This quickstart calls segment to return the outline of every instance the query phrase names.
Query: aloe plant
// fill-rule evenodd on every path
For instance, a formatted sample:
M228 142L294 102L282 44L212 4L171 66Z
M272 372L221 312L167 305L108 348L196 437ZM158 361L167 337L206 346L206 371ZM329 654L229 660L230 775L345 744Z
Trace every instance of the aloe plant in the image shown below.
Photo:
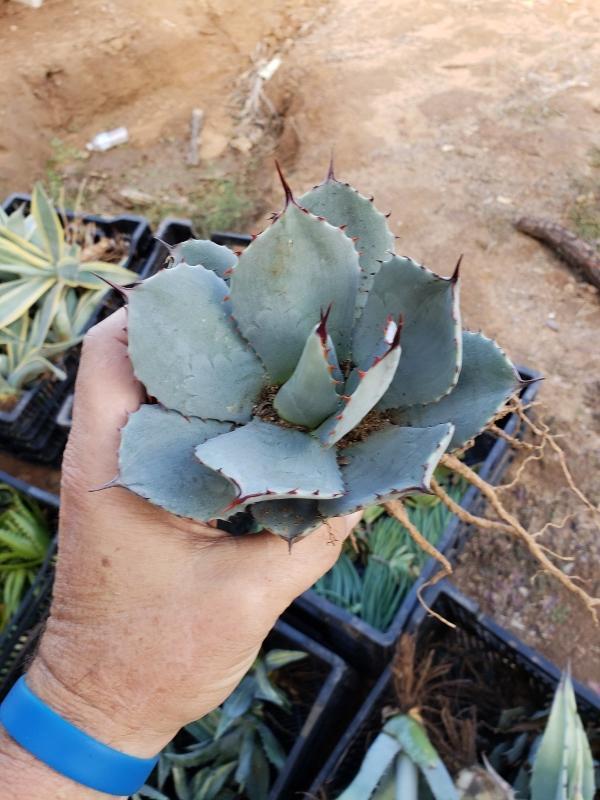
M0 484L0 629L1 631L16 611L25 592L34 579L37 571L44 559L50 542L50 536L47 522L41 510L35 501L22 495L14 488L6 484Z
M432 473L447 448L454 450L478 433L519 386L519 375L497 344L480 334L461 330L458 296L458 266L451 278L443 278L413 260L390 253L394 240L384 217L370 200L335 178L331 170L325 182L296 201L284 178L285 206L269 228L255 238L238 259L223 247L190 241L174 253L174 265L124 293L128 299L129 352L135 374L158 404L147 404L131 415L122 433L118 477L110 484L123 486L175 514L200 520L224 519L249 508L256 523L291 542L315 529L328 517L345 514L386 499L428 490Z
M36 184L32 193L31 214L25 215L21 208L9 215L4 212L0 213L0 330L8 326L36 307L42 307L44 316L52 323L70 289L93 292L96 300L101 296L97 293L107 291L107 286L103 279L120 283L127 283L136 279L136 275L121 265L98 261L82 261L81 247L77 243L68 242L59 217L40 184Z
M233 800L242 797L252 800L267 800L273 773L277 774L284 765L286 754L271 725L268 712L269 704L289 713L292 707L287 696L277 684L279 670L306 657L305 652L272 649L257 659L252 669L221 707L185 728L186 739L194 741L183 748L176 743L171 745L161 754L154 785L143 787L133 800ZM170 779L176 795L169 797L163 793Z
M413 540L399 521L387 515L382 506L372 506L365 510L361 525L356 529L354 542L347 541L341 556L331 570L314 585L314 590L335 604L348 610L379 630L386 630L419 574L428 555ZM452 515L436 496L416 495L406 497L405 502L410 520L433 546L437 545ZM454 501L459 502L468 487L467 482L459 476L453 475L443 468L437 468L436 479Z

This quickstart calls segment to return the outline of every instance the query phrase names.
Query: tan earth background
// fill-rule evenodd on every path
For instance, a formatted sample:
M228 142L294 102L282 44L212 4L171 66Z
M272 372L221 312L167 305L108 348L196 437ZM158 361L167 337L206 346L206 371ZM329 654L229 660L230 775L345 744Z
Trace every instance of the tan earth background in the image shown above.
M44 179L55 191L63 184L71 202L84 179L84 210L103 212L133 211L147 215L155 223L167 214L192 218L200 234L215 228L257 232L282 201L272 165L278 155L298 192L323 179L332 146L338 173L389 211L399 250L448 275L460 253L464 253L462 303L466 325L496 338L517 363L534 367L546 375L540 394L555 432L560 433L577 482L595 504L600 504L600 295L543 246L515 231L512 222L521 213L541 214L564 223L595 244L600 244L600 2L596 0L333 0L329 2L158 0L47 0L40 10L0 0L0 195L29 190L34 179ZM542 574L520 546L505 536L486 532L473 537L455 573L459 587L508 628L563 666L571 658L576 676L600 690L600 633L583 607ZM563 569L584 579L589 592L600 595L599 524L566 487L555 460L532 465L518 487L505 493L507 503L532 530L574 514L561 529L551 529L542 542L576 558ZM122 125L129 129L130 143L105 153L88 154L84 146L96 133ZM186 164L192 109L205 112L197 166ZM2 458L2 466L48 486L56 486L57 475ZM282 59L278 71L265 82L258 73L274 56Z

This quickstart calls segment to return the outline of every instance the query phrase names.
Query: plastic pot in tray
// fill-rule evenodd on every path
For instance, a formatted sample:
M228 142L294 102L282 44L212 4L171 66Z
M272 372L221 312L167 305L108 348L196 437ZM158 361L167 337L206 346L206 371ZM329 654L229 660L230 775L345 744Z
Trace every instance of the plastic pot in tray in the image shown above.
M530 713L549 708L561 671L552 663L478 611L477 605L463 596L451 583L445 581L438 587L433 609L458 627L452 629L430 616L419 606L410 623L410 629L417 637L417 658L433 648L436 652L435 664L450 661L453 665L448 679L471 680L475 674L493 690L498 686L493 703L491 695L484 704L477 694L477 718L481 724L477 727L477 752L489 755L494 747L507 738L495 726L502 710L522 706ZM369 745L382 728L382 709L396 705L391 667L387 666L310 788L308 797L333 800L353 781ZM594 748L600 747L600 696L574 680L579 712ZM458 689L447 689L453 714L457 712ZM475 696L467 683L460 703L471 705ZM459 655L464 652L465 668Z
M50 463L59 459L66 440L65 430L55 424L55 418L63 402L73 385L78 363L78 357L77 352L66 355L64 364L67 377L63 382L44 377L30 388L24 391L16 405L9 411L0 411L0 446L23 458ZM108 217L93 215L82 215L83 222L93 223L99 231L108 236L118 236L129 242L129 252L124 266L145 278L150 268L149 254L153 246L151 231L147 221L142 217L131 215ZM110 292L89 322L88 328L120 305L120 300L116 292ZM28 194L11 194L1 206L9 214L20 206L29 207L31 199ZM76 215L67 211L67 217L72 220Z
M29 588L23 598L18 609L0 633L0 700L4 697L18 677L33 654L50 604L51 590L54 573L54 559L56 552L56 539L54 538L33 583ZM6 483L37 502L46 513L51 527L56 528L59 504L58 496L35 487L0 471L0 483Z
M417 591L439 570L439 563L433 558L427 558L419 576L403 600L387 630L379 630L356 615L332 602L311 589L296 600L285 616L290 622L339 654L358 670L372 676L378 675L391 659L396 641L404 630L417 601ZM479 464L478 474L490 483L497 483L509 463L512 453L508 443L489 434L483 434L476 439L473 447L468 451L466 459L470 465ZM453 563L461 550L469 534L469 528L460 522L457 517L452 517L438 542L437 548ZM459 504L475 514L483 502L475 487L470 486ZM508 434L515 434L519 428L519 420L516 414L511 414L499 423ZM533 401L538 389L538 383L530 383L523 389L522 398L525 403ZM519 371L523 379L533 379L539 377L538 373L522 366Z
M191 220L187 219L167 217L161 222L156 233L156 241L151 253L148 258L148 268L147 275L153 274L163 267L169 252L167 247L174 246L191 238L196 238ZM252 240L252 236L238 233L223 231L216 231L211 234L210 240L218 244L233 247L246 247Z

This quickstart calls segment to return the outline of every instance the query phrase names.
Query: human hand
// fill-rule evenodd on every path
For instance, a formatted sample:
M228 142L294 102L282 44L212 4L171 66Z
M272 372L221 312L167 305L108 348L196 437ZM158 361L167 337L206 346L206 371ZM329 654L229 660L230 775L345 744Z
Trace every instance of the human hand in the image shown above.
M229 695L251 665L267 633L283 610L335 563L343 541L361 515L335 519L289 549L285 541L267 532L238 538L203 524L172 516L120 487L91 492L116 476L120 429L144 399L143 387L134 379L127 351L126 312L122 309L90 331L85 340L77 382L72 430L63 463L58 563L51 612L41 644L27 677L28 686L60 714L102 742L131 755L150 757L162 749L182 726L215 708ZM101 796L79 793L76 798Z

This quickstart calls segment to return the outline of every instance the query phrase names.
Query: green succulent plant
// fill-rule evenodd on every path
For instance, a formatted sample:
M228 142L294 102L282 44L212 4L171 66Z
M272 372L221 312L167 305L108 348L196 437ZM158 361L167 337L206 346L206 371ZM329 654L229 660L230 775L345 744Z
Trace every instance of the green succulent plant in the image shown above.
M17 610L24 593L35 578L36 573L45 558L50 541L50 535L47 520L36 502L20 494L15 488L5 484L0 485L0 632Z
M118 477L110 484L123 486L175 514L199 520L225 520L241 510L250 510L256 524L292 541L314 530L324 519L429 488L430 477L447 447L454 451L479 432L519 386L519 375L497 344L480 334L461 330L458 296L458 265L452 278L443 278L409 258L391 254L394 241L385 218L369 199L335 178L331 169L325 181L296 201L284 178L285 208L237 259L228 249L208 242L190 241L174 251L174 265L125 292L128 298L129 351L135 374L158 404L145 404L131 416L122 432Z
M0 331L0 403L14 402L27 387L42 375L49 374L60 380L66 379L66 373L54 363L55 359L71 347L81 341L81 336L74 333L74 338L55 342L47 341L48 329L41 309L31 318L27 313Z
M346 541L342 554L335 564L313 587L315 591L337 605L348 610L379 630L385 631L417 578L428 556L413 540L400 522L387 514L382 506L372 506L365 510L361 525L354 531L354 542ZM437 545L453 514L435 496L416 495L405 498L405 504L410 521L433 546ZM467 481L439 467L435 477L453 500L459 502L468 487Z
M338 796L337 800L418 800L423 794L419 787L422 778L434 800L461 800L447 769L429 739L424 725L416 715L400 714L389 718L368 750L356 776L350 785Z
M243 797L249 800L267 800L272 781L272 774L281 771L286 757L285 750L274 732L267 712L270 705L289 713L291 708L290 701L285 693L277 684L278 671L290 664L306 658L306 653L299 651L272 649L259 657L249 673L221 707L185 728L185 736L189 743L182 747L172 743L161 755L154 784L142 788L132 800L233 800ZM164 794L170 778L176 794L170 798Z
M36 184L32 192L31 213L25 216L22 207L9 215L0 210L0 330L18 320L35 306L41 307L44 318L49 320L49 329L60 310L70 289L76 289L80 292L92 292L96 302L108 288L103 279L124 283L133 281L136 275L120 265L99 261L82 261L82 251L80 245L68 241L59 217L40 184ZM67 332L57 331L61 339L68 339Z

